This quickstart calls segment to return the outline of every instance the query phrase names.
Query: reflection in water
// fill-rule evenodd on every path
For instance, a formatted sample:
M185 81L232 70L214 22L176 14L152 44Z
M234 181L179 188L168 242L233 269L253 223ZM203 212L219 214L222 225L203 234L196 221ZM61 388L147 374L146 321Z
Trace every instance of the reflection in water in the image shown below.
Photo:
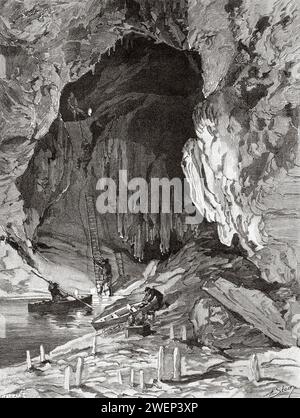
M71 312L67 314L55 315L50 314L44 315L33 313L28 313L28 301L4 301L0 300L0 313L5 319L5 332L0 335L0 368L25 361L25 356L26 350L30 350L32 357L39 355L39 346L43 344L47 353L52 350L57 346L65 343L68 341L81 336L94 330L91 325L92 316L86 314L84 309Z

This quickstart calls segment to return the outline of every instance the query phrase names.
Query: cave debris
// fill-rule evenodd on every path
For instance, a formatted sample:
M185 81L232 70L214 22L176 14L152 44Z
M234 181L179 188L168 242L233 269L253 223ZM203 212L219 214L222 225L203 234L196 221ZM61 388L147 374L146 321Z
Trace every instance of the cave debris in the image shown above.
M203 286L203 290L223 305L229 310L238 314L269 338L285 347L295 346L297 343L296 339L288 329L284 320L271 299L259 291L236 286L221 277L214 281L209 281Z

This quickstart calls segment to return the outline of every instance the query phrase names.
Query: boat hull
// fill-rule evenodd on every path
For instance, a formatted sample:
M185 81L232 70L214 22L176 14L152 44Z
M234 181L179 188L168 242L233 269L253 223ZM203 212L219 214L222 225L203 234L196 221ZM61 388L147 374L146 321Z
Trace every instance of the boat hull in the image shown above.
M103 329L123 323L127 321L130 314L132 314L129 308L124 307L108 315L104 315L103 313L92 321L92 325L96 331ZM139 306L142 304L138 304L131 306L136 309L134 315L141 313L145 313L152 310L156 307L156 302L155 302L145 306ZM119 313L122 314L117 317L112 317Z
M92 295L80 298L80 301L76 300L68 300L59 302L45 301L37 303L32 303L28 304L28 312L37 313L50 313L55 314L67 312L71 310L84 308L84 303L91 305L92 301Z

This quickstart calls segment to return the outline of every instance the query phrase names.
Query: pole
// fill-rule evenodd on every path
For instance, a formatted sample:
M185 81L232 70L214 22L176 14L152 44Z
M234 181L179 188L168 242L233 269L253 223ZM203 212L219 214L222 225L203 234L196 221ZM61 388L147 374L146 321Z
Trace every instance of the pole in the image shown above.
M187 329L185 325L183 325L181 329L181 335L182 341L187 341Z
M134 376L135 372L134 374L134 369L131 369L130 378L130 384L133 388L134 386Z
M40 347L40 361L41 363L45 363L46 360L44 347L42 344Z
M94 357L97 353L97 334L96 332L93 338L92 349L92 355L94 355Z
M73 295L69 293L61 287L60 288L66 295L71 297L85 305L91 309L93 309L91 305L90 305ZM37 273L33 270L31 270L33 274L40 278L49 284L51 283L51 282L43 277L39 274Z
M180 351L178 347L175 347L174 352L173 362L174 372L174 380L180 380L181 376L181 356Z
M162 345L159 349L158 357L157 374L157 378L158 382L161 382L163 380L164 374L164 348Z
M75 378L75 383L78 388L81 384L82 380L82 375L84 367L84 359L81 357L79 357L77 361L77 364Z
M64 389L69 392L70 390L70 384L71 370L71 366L67 366L65 369L64 378Z
M31 272L41 279L48 283L49 285L50 283L50 281L46 279L39 274L37 273L33 270L31 270Z
M250 381L253 381L258 382L261 380L260 369L257 355L255 354L253 354L250 359L249 361Z
M26 352L26 356L27 370L31 370L32 369L32 365L31 360L30 352L28 349Z
M140 370L140 389L143 390L144 390L144 371L142 370Z
M174 340L175 338L174 326L175 325L171 324L170 329L170 338L169 336L170 340Z
M122 375L120 370L118 370L117 375L117 379L119 384L122 385L123 383Z

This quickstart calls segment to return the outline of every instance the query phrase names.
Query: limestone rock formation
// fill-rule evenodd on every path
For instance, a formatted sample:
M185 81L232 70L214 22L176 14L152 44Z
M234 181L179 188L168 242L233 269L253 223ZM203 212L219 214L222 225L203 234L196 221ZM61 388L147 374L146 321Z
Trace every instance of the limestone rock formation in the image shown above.
M219 235L223 243L229 246L235 233L239 235L241 243L255 262L261 267L264 277L271 281L289 282L296 278L299 255L298 237L299 233L299 213L296 207L299 201L297 169L298 154L299 96L299 56L300 52L299 35L300 30L299 5L294 1L271 1L261 2L239 1L223 1L217 3L209 2L205 6L196 1L189 10L190 22L189 47L198 49L203 60L204 93L208 100L196 107L194 116L197 140L189 140L184 152L184 169L192 185L194 201L207 219L218 223Z
M11 256L16 269L22 268L28 272L37 240L47 249L55 246L59 258L67 258L67 264L78 271L78 254L86 258L87 247L81 215L83 208L81 190L85 185L94 188L96 179L106 173L115 176L119 166L126 167L133 176L164 175L171 177L179 172L180 157L178 151L185 143L182 167L191 188L191 198L203 217L216 224L220 242L228 247L240 246L259 269L259 279L291 285L297 294L299 254L299 161L298 144L300 68L300 17L299 2L295 0L198 0L186 1L154 0L97 0L69 1L5 0L0 7L0 230L6 241L3 261L5 289L9 288L11 280L7 278ZM108 252L120 248L142 258L151 228L163 252L169 251L173 229L182 240L182 228L166 217L141 227L135 217L113 218L108 216L99 219L110 226L98 228ZM95 80L94 88L81 95L76 90L76 82L84 91L89 81ZM125 51L130 49L133 60L129 62ZM152 70L145 82L145 67ZM164 86L168 87L161 96L158 90ZM179 80L180 92L173 91ZM144 164L133 163L135 156ZM85 137L87 147L81 147ZM193 113L194 129L190 123Z

